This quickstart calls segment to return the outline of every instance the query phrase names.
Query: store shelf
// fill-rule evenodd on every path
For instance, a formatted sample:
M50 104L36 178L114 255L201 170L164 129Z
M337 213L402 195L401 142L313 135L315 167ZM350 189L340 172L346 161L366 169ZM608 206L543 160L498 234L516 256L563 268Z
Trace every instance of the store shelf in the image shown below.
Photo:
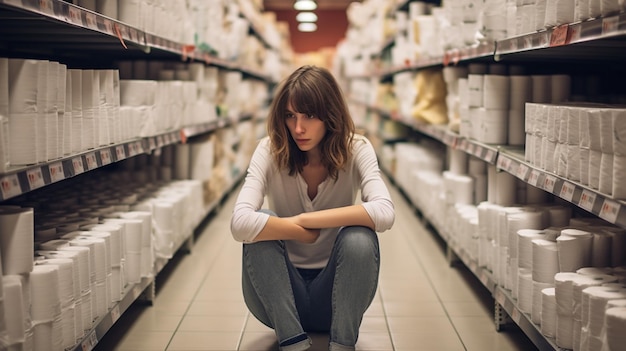
M180 43L154 35L124 23L61 0L0 0L0 53L13 56L18 55L44 59L63 58L66 62L78 65L88 65L99 66L108 64L102 61L114 57L118 60L125 59L156 59L185 61L194 60L230 70L237 70L249 77L266 81L270 81L269 77L262 72L244 67L199 50L193 45Z
M161 147L182 142L186 142L188 138L208 133L218 129L225 128L234 123L251 119L252 115L243 115L237 122L226 119L220 119L210 122L185 127L181 129L149 137L140 138L117 144L100 147L48 162L29 166L11 168L0 174L0 202L61 181L65 180L89 171L142 154L149 153Z
M524 160L524 155L523 150L512 148L501 148L496 165L499 169L509 173L529 184L544 190L561 198L609 222L617 225L622 228L626 228L626 202L622 200L611 199L611 197L596 190L552 173L536 168Z
M559 348L556 344L554 338L550 338L543 335L539 326L533 323L530 315L519 310L515 301L508 291L499 286L495 288L494 295L495 300L506 312L540 351L565 351L566 349Z
M372 106L357 100L352 99L351 102L362 105L371 110L375 111L384 117L393 120L406 126L413 130L437 140L450 147L461 150L490 164L496 164L499 150L501 146L487 144L463 137L458 134L451 131L444 125L432 125L417 121L411 118L400 116L396 113Z
M626 13L603 17L580 22L560 25L556 27L501 40L495 43L496 48L494 59L498 61L508 56L518 59L526 58L556 59L562 61L564 57L569 60L590 59L605 61L620 61L626 47L625 35L626 37Z

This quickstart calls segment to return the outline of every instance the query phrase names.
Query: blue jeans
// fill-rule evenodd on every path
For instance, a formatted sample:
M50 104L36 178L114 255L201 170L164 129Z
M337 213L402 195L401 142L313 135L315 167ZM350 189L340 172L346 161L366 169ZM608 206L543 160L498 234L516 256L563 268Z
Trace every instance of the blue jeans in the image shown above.
M376 233L367 227L352 226L341 229L333 247L328 264L313 278L307 281L289 259L283 241L265 241L243 245L243 268L242 281L244 298L250 312L262 323L275 330L281 351L297 351L309 349L311 342L305 332L330 332L330 350L354 350L363 315L373 300L377 287L380 263L378 239Z

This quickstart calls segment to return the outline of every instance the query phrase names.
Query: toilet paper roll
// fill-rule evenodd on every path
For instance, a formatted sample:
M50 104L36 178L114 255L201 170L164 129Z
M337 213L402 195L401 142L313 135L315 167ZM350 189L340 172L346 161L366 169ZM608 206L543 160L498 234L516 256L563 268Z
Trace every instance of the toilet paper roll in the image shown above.
M5 313L4 317L8 334L8 340L9 344L14 344L24 340L26 331L26 325L25 321L29 318L28 313L25 307L23 286L20 276L16 275L2 275L3 296L5 309Z
M626 307L614 307L606 310L604 319L604 323L603 323L606 335L605 340L606 349L611 351L621 349L626 342L626 334L623 332L626 328Z
M539 103L547 103L551 101L551 83L552 79L550 75L531 75L532 89L532 102Z
M550 289L550 288L554 289L554 283L542 283L533 281L533 297L532 299L533 303L531 309L531 321L537 325L542 325L542 320L543 296L542 291L546 289Z
M77 153L86 149L86 145L83 145L83 122L82 99L82 70L76 69L68 69L67 73L70 81L71 89L71 132L72 137L71 144L71 153Z
M518 272L518 285L517 283L518 291L517 295L518 297L518 303L520 311L527 313L531 313L532 309L533 286L532 273L529 269L520 268Z
M524 145L526 136L524 131L525 121L524 110L508 110L508 136L507 140L509 145L515 145L517 146Z
M504 109L508 110L509 108L510 85L508 76L491 74L483 75L483 106L487 109L503 110Z
M532 240L536 239L540 239L545 237L545 233L543 230L533 229L520 229L517 231L518 237L518 244L517 248L518 266L520 268L532 269Z
M604 286L598 286L596 287L590 287L583 290L583 309L585 306L588 308L587 312L583 311L583 324L588 329L591 336L600 338L603 332L605 311L608 301L626 298L626 289L622 289Z
M589 11L589 1L591 0L575 0L575 18L578 20L585 20L590 18Z
M84 133L83 142L87 148L93 148L97 146L98 137L96 121L99 117L99 92L100 88L99 83L99 75L93 70L83 70L81 75L82 81L82 111L83 129L82 133Z
M509 76L510 82L510 110L519 111L525 111L525 104L532 101L532 80L530 76L522 75L515 76Z
M600 183L600 175L602 156L603 154L599 151L591 149L589 153L589 159L588 174L589 186L594 189L599 189ZM608 161L609 158L605 159L605 163ZM607 167L606 163L605 168Z
M488 187L487 176L483 174L482 174L472 176L474 185L474 203L480 203L487 200Z
M478 134L474 137L479 141L489 144L507 144L508 124L508 110L483 109L477 109L478 117L478 130L474 129L474 130Z
M451 173L458 175L464 175L468 173L468 154L461 150L454 149L452 148L448 148L449 153L450 161L449 169Z
M614 158L613 154L610 154L602 152L600 160L600 169L598 186L598 190L604 194L611 195L613 186L613 168Z
M547 202L548 200L548 193L541 189L536 187L529 184L526 184L526 202L529 204L542 204Z
M559 74L551 76L551 103L561 103L569 100L571 92L571 77L568 75L562 75ZM573 3L570 1L566 1L558 0L560 3L567 4L566 6L571 6L572 10L571 16L573 19ZM571 23L569 22L563 22L566 23Z
M468 102L470 107L483 107L483 100L484 92L483 88L484 80L484 75L480 74L471 74L471 72L468 76L468 96L469 100Z
M141 22L141 10L140 6L141 2L140 0L130 0L128 1L124 1L118 2L118 15L121 22L127 23L132 26L139 28L143 28L143 24Z
M115 19L117 19L118 15L118 1L114 0L96 0L96 12L103 14L105 16Z
M33 208L6 208L0 207L0 252L3 274L7 275L29 274L33 268L34 244L34 212Z
M29 276L32 297L30 313L34 324L50 322L59 317L61 312L61 301L59 295L59 268L55 265L35 265Z
M556 312L556 308L555 287L547 288L541 291L541 309L540 318L541 332L545 337L555 338L556 334L556 323L557 317Z
M602 275L612 275L613 271L611 267L583 267L576 270L576 273L583 275L591 276ZM611 283L615 280L611 280L611 281L607 283Z
M71 260L72 264L72 272L73 274L71 286L73 287L73 294L71 304L67 308L72 310L72 316L67 316L63 318L65 323L69 323L68 328L64 328L64 335L68 336L73 335L72 343L83 336L84 332L82 312L81 275L82 270L86 269L85 267L81 268L79 264L84 263L79 260L79 252L75 251L48 251L40 250L35 253L41 255L49 261L53 261L58 259L63 260ZM73 318L73 322L65 319ZM73 331L69 330L73 326Z
M500 172L495 174L496 182L496 191L494 204L495 203L502 206L512 206L515 202L515 196L516 178L512 175L508 173L504 172Z
M591 263L593 267L607 267L611 265L611 243L612 245L611 237L608 233L602 232L595 232L594 230L593 237L592 248Z
M532 254L533 258L532 269L532 279L537 282L554 284L554 275L559 272L559 259L556 242L540 239L532 239Z
M39 110L37 109L38 79L38 60L24 59L11 59L8 60L8 67L9 109L10 113L16 113L20 114L27 113L35 113Z
M591 260L591 250L593 239L591 232L574 229L565 229L561 231L561 235L556 239L558 251L559 269L560 272L573 272L582 267L590 266Z
M614 152L613 146L614 142L614 136L613 132L614 124L613 122L614 118L614 109L602 109L601 111L599 120L600 124L599 123L600 150L604 153L609 154L613 154Z

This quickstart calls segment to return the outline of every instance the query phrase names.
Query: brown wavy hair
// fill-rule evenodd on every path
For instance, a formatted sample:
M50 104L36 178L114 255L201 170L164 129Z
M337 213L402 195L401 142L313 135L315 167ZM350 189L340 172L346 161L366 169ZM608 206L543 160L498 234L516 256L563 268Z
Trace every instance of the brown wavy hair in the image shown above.
M339 170L343 169L352 155L352 141L355 130L355 126L346 104L344 96L336 80L327 69L319 67L306 65L297 69L285 80L280 85L271 104L267 125L268 134L271 141L271 151L275 161L280 169L288 169L289 175L293 175L297 172L302 172L304 166L308 162L306 154L299 149L288 130L286 123L287 107L289 103L296 112L315 116L325 123L326 133L319 145L322 157L322 162L331 178L336 180Z

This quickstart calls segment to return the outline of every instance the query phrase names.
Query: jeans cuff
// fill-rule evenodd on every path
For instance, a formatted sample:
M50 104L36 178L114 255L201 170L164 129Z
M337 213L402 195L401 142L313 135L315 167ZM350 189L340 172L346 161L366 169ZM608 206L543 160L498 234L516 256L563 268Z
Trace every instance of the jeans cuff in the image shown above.
M280 351L301 351L308 350L312 344L312 340L308 337L306 339L291 345L283 346L280 347Z
M330 345L329 350L332 351L353 351L355 350L355 346L347 346L339 344L334 342L330 342Z

